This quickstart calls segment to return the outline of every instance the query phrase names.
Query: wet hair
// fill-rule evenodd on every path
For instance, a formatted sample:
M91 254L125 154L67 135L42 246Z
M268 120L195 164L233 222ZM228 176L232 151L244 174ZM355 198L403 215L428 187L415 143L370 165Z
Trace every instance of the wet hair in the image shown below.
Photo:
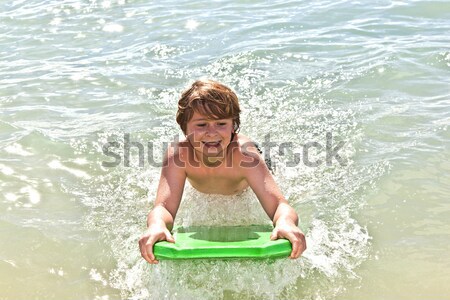
M180 126L184 134L186 134L187 126L188 121L193 117L194 111L211 119L233 119L233 124L234 132L238 132L240 124L240 109L237 96L230 88L218 82L211 80L197 80L186 90L182 94L178 104L178 109L176 117L176 121Z

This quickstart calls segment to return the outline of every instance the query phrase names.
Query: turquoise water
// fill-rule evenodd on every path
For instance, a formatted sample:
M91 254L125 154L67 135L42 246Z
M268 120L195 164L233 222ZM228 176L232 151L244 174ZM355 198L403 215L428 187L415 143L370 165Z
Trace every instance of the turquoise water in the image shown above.
M450 299L449 217L450 207L450 87L450 5L449 1L167 1L162 4L150 4L146 1L17 1L0 3L0 227L0 299L208 299ZM242 132L263 143L267 137L276 144L291 142L293 147L283 155L276 148L270 153L276 165L276 179L286 196L298 212L310 247L299 261L256 262L184 262L177 265L163 263L153 268L141 260L137 244L155 194L163 146L181 133L175 121L177 97L188 84L200 77L214 78L232 87L238 93L243 111ZM136 148L131 152L131 166L103 167L101 162L113 160L101 151L106 142L117 141L122 156L125 133L148 149L149 142L154 146L153 163L146 159L140 168ZM327 166L323 151L311 151L310 160L324 162L314 168L293 160L308 142L318 142L325 150L327 132L333 135L333 146L345 142L339 153L347 161L342 165L335 159Z

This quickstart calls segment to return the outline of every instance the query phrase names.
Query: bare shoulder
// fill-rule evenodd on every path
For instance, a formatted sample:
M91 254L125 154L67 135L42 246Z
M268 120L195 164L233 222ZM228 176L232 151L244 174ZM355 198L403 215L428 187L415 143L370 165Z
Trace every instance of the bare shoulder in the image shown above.
M189 157L189 145L188 141L184 140L180 140L182 141L173 142L169 144L166 152L165 159L165 165L167 166L174 165L179 168L185 168L186 166L185 161L186 163Z
M239 133L233 142L234 143L233 152L233 157L239 161L239 166L246 169L253 168L265 163L262 157L261 158L261 153L257 147L256 143L253 140L246 136Z
M169 143L167 150L167 154L170 155L181 154L185 154L189 148L189 142L186 140L180 140L182 141L178 141Z
M251 155L256 154L259 156L261 152L258 148L256 143L250 138L244 135L240 134L239 133L235 139L236 145L239 150L241 154L247 155Z

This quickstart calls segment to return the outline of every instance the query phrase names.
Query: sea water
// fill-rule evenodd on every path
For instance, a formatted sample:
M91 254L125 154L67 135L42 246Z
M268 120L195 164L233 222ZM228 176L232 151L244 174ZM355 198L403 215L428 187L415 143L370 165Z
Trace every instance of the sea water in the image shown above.
M0 299L437 299L449 299L450 175L449 127L450 119L450 3L444 1L166 1L156 4L145 1L13 0L0 3ZM275 178L285 196L298 213L309 246L300 259L259 261L205 261L163 262L150 266L140 256L137 242L145 227L145 218L153 203L159 178L163 149L182 135L175 121L177 100L182 90L198 78L213 78L235 89L242 107L241 132L264 146L264 155L272 159ZM253 202L252 193L236 198L200 196L185 192L179 222L201 220L190 213L202 208L202 199L216 208L210 220L247 221L241 209L219 211L232 201Z

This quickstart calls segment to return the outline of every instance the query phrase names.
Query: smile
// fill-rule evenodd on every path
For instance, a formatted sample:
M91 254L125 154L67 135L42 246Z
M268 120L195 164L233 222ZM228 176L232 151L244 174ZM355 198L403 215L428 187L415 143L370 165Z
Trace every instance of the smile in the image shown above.
M203 144L204 145L209 148L210 147L219 147L220 145L220 141L213 141L211 142L202 142Z

